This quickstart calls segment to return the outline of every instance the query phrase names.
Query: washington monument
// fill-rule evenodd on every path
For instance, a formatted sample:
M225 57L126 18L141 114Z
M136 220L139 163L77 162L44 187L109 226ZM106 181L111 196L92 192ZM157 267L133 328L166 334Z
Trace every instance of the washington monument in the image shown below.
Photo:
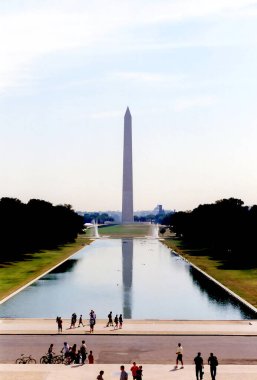
M132 118L128 106L124 118L124 139L123 162L123 179L122 202L122 224L134 223L133 210L133 180L132 157Z

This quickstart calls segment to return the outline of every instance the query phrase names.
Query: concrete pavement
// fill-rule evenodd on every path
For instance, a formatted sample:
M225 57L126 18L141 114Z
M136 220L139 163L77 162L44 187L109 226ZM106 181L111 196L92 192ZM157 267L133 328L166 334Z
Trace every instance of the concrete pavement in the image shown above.
M1 380L67 380L65 379L88 380L95 379L99 373L100 370L104 370L103 380L119 380L120 372L120 364L106 364L102 365L98 364L88 365L89 364L83 366L79 365L68 366L62 365L8 365L0 364L0 372ZM184 369L175 370L171 365L152 365L139 363L143 365L143 380L192 380L196 379L193 365L186 365ZM217 371L217 380L257 380L257 366L249 365L245 366L241 365L219 365ZM205 365L205 369L204 380L210 380L209 366ZM130 365L125 365L125 369L129 374L129 379L133 380L130 371Z
M123 334L130 335L155 335L206 335L246 335L253 336L257 335L257 320L231 321L173 321L169 320L165 321L161 320L125 320L122 329L114 330L113 327L106 327L106 320L97 320L95 327L94 334L112 334L119 335ZM0 334L53 334L57 333L57 325L54 319L19 319L5 318L0 320ZM78 328L70 329L70 320L67 319L63 321L63 333L68 334L89 334L89 325L87 324Z
M249 336L257 336L257 320L245 321L187 321L125 320L124 325L122 330L115 330L111 327L106 329L106 320L97 320L94 335L192 335L213 336L218 335ZM77 380L95 379L101 369L105 371L103 378L106 380L118 380L120 372L119 368L122 363L122 352L120 352L120 362L116 364L72 365L73 366L57 365L28 365L0 364L0 376L1 380L64 380L74 378ZM57 334L57 326L54 319L9 319L0 319L0 334L5 335L36 334ZM143 365L143 380L176 380L180 379L187 380L195 380L194 366L190 364L183 369L174 370L174 366L165 364L151 364L137 363ZM217 380L257 380L257 365L218 365L218 371ZM73 329L69 329L70 320L63 320L63 334L89 334L89 330L88 326ZM209 367L205 364L205 371L204 380L210 380ZM129 371L130 365L126 364L125 368ZM131 374L128 379L132 379Z

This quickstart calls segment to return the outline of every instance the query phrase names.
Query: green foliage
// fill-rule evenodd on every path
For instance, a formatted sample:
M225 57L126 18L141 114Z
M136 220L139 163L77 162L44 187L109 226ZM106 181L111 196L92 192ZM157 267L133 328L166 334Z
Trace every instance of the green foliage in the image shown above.
M239 199L230 198L220 200L212 204L206 204L200 205L191 212L178 212L165 218L165 222L176 235L182 238L184 243L188 243L191 247L195 246L200 247L206 247L210 250L212 257L221 258L231 265L242 267L257 266L257 258L255 237L257 228L257 206L249 207L244 206L244 202Z
M90 212L92 213L85 213L84 216L84 223L90 223L94 220L97 221L98 224L103 224L106 222L111 222L114 220L113 217L112 217L106 213Z
M0 262L17 260L22 260L24 253L57 247L58 245L70 242L74 242L78 234L83 229L83 218L73 211L70 205L62 205L54 206L50 203L42 200L32 199L26 204L15 198L1 198L0 203L0 237L1 243Z

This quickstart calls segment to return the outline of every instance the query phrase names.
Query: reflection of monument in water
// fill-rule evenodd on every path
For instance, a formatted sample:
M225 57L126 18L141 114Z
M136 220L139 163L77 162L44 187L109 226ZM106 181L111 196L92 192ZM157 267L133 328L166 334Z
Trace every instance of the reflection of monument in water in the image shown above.
M124 139L123 162L123 177L122 200L122 224L134 223L133 208L133 180L132 157L132 118L128 107L124 117Z
M129 318L129 320L132 316L132 311L131 313L132 305L132 295L131 293L132 289L133 267L133 239L122 239L122 269L123 291L123 314L124 318Z

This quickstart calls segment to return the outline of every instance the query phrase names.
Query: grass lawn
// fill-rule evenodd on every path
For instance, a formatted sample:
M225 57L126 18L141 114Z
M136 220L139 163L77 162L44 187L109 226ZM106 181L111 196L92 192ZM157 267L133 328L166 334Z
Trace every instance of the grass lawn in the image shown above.
M98 230L100 237L103 236L108 236L112 238L133 237L144 237L148 235L150 235L150 227L152 227L148 224L131 224L126 225L118 225L102 226L98 228ZM89 237L92 232L93 235L93 227L92 229L90 228L87 233Z
M83 235L82 235L77 238L76 242L62 246L55 250L47 250L32 254L25 254L25 261L17 261L4 264L0 266L0 300L4 298L37 277L72 255L79 250L85 245L89 244L90 240Z
M170 248L177 252L221 283L247 301L255 307L257 307L257 268L243 269L228 269L224 266L224 262L219 260L215 260L210 256L208 255L208 251L204 250L190 250L184 247L182 241L170 238L172 239L165 239L164 243Z

